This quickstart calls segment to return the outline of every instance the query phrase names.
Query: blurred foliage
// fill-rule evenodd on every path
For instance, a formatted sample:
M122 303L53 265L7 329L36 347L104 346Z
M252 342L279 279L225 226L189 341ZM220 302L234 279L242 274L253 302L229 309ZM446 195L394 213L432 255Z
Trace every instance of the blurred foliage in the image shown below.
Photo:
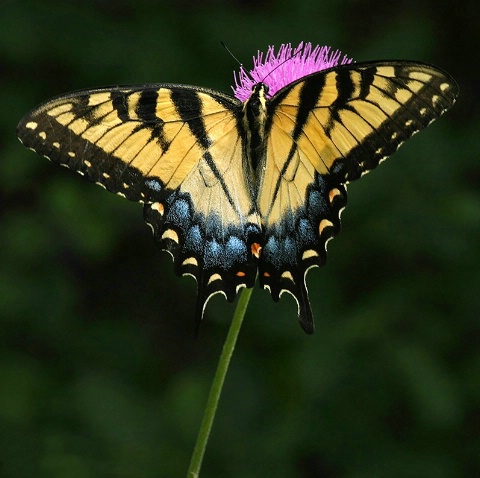
M199 338L193 339L194 282L174 276L169 257L155 248L148 228L143 226L141 206L120 199L22 148L15 138L15 124L31 107L53 96L71 90L110 84L161 82L189 83L228 90L236 64L218 43L223 40L243 63L269 44L306 40L339 48L358 61L389 58L417 59L438 64L458 79L461 98L450 113L415 138L376 171L350 187L350 205L343 215L344 231L329 247L329 265L307 277L318 330L312 338L304 335L297 324L295 305L289 297L274 305L266 291L255 291L236 351L205 460L205 477L393 478L416 477L454 478L480 476L480 196L478 63L473 58L479 46L478 3L468 0L460 6L426 0L392 2L252 0L161 1L93 0L82 2L4 0L0 5L0 178L0 340L0 476L10 478L137 478L185 476L209 386L234 307L217 297L210 302Z

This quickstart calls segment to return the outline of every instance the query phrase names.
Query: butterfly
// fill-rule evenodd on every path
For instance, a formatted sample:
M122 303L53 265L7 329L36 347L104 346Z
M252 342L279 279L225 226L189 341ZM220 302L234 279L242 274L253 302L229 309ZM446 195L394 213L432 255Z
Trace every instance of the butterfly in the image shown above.
M127 199L144 203L144 217L161 249L171 253L176 274L193 276L197 280L198 294L196 309L197 324L203 319L206 303L214 294L221 293L231 302L242 287L252 288L258 275L260 286L269 290L275 302L287 291L297 301L299 322L306 333L313 333L314 325L306 284L307 270L325 264L327 242L340 232L340 216L347 203L347 184L375 168L416 132L426 127L453 105L458 94L458 87L450 75L431 65L404 61L379 61L341 65L311 74L288 84L271 96L264 82L255 83L250 96L244 102L217 90L185 85L159 84L91 89L57 97L36 108L21 120L17 129L19 138L24 145L53 161L76 171L90 180Z

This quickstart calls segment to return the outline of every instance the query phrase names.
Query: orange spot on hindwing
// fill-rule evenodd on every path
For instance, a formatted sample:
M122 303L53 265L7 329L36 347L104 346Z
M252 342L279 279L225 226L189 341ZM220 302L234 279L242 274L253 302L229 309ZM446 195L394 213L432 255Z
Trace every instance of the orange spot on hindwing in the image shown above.
M253 243L251 246L251 251L254 256L258 259L260 258L262 247L257 243Z

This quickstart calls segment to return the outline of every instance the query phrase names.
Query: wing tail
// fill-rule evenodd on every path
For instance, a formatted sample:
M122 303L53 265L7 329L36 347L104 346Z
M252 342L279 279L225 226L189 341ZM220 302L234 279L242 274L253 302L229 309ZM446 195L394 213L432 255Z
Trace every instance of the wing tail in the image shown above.
M303 280L300 282L298 290L295 296L298 308L298 320L303 330L308 334L314 334L314 321L305 280L307 276L304 276Z

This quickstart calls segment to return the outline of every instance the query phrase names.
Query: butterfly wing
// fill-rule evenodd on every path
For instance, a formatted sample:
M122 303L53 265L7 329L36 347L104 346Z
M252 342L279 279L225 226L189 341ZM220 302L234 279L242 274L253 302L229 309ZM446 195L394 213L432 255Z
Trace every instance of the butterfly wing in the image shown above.
M424 128L452 106L458 93L458 87L449 75L429 65L406 62L376 62L347 65L308 76L282 89L269 103L265 162L259 182L257 204L265 229L265 241L259 266L260 284L271 291L273 299L277 302L282 292L289 292L297 300L300 323L306 332L313 333L313 320L305 281L307 271L326 262L326 243L340 231L340 215L347 202L346 184L373 169L416 132Z
M173 85L151 85L152 86L107 88L80 92L60 97L41 106L22 119L17 128L19 138L28 147L57 163L76 171L109 190L132 200L144 202L144 216L161 248L171 253L177 275L192 275L198 282L197 321L201 320L206 302L214 293L222 293L232 302L241 286L253 287L256 275L260 222L252 201L242 138L239 132L240 102L219 92L194 87Z

